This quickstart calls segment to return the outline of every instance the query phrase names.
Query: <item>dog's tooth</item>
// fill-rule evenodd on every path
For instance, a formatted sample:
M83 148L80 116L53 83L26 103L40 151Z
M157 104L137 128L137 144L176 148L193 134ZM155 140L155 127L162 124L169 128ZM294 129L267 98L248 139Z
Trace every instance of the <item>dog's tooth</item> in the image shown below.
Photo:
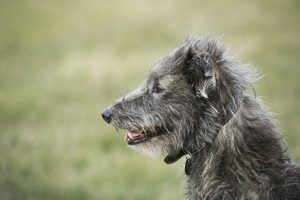
M129 137L128 134L128 132L126 132L124 139L125 140L127 141Z
M134 137L131 132L129 132L128 135L130 139L134 139L132 138Z

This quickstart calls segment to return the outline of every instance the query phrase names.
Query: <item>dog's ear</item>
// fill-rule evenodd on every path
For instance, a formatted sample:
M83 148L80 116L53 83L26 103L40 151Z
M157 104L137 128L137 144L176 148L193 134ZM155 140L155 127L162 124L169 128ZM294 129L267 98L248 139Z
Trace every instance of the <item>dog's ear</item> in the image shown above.
M183 69L183 73L185 77L186 76L188 83L192 86L194 91L198 98L199 97L208 98L209 93L216 87L216 83L215 68L214 63L211 56L208 52L204 52L198 53L194 52L192 48L189 48L186 53L185 60L185 65Z

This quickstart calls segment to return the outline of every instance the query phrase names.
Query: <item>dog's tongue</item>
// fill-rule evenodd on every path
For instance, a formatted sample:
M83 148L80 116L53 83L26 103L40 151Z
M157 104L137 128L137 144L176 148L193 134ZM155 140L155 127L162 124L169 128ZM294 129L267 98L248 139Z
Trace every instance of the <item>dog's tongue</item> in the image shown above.
M130 131L126 132L125 137L124 139L128 141L131 140L139 138L142 138L143 136L143 132L144 134L143 130L139 131Z

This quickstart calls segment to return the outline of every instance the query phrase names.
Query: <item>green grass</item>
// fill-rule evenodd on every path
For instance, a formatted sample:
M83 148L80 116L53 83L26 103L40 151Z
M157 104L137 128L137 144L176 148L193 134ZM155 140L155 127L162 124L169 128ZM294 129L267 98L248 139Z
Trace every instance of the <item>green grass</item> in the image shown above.
M104 123L99 112L115 99L139 84L144 78L154 60L166 54L183 42L187 35L210 32L224 34L225 43L246 62L250 61L267 75L256 86L258 95L264 97L271 110L278 113L279 123L289 147L290 152L296 161L300 161L300 107L298 102L300 98L299 64L300 60L300 5L298 0L238 1L178 1L141 1L135 0L121 1L117 0L109 1L86 0L70 1L42 1L30 0L24 1L2 0L0 6L0 200L43 200L130 199L183 199L183 161L168 166L163 163L162 158L154 160L144 157L128 149L123 141L123 135L118 133L110 126Z

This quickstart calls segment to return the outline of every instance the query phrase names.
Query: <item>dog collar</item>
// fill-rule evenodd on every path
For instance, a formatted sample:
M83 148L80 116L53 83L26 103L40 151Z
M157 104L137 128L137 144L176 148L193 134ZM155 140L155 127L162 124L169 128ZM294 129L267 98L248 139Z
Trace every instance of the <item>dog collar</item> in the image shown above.
M192 164L191 160L192 156L198 153L203 149L205 145L203 145L203 147L195 151L188 150L187 148L186 148L182 150L178 153L174 155L173 156L169 155L165 157L164 161L166 164L170 164L174 163L180 159L182 157L186 155L185 169L185 173L186 175L190 175L191 167L192 169Z

